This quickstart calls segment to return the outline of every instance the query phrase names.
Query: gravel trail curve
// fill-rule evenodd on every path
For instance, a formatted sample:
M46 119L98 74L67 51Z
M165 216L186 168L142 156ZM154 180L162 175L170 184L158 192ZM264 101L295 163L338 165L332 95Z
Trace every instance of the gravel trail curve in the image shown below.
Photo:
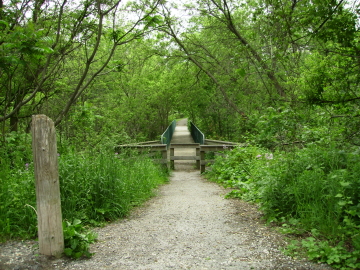
M198 171L174 171L170 183L161 187L158 196L149 201L145 206L139 208L127 219L110 224L104 228L98 229L99 241L91 247L95 254L90 260L57 262L58 269L196 269L330 269L325 266L314 264L304 261L296 261L282 254L278 249L284 242L281 237L260 222L260 216L255 207L241 201L224 199L225 190L217 185L206 181L200 176Z
M151 199L142 206L135 209L129 217L110 224L102 228L95 228L100 240L91 246L91 252L96 252L92 258L75 261L67 259L50 260L41 256L37 256L38 250L35 241L11 242L0 244L0 270L26 270L54 269L77 270L111 269L126 270L147 269L151 270L164 269L192 269L196 270L215 269L316 269L332 269L326 266L303 261L297 261L283 255L280 250L285 243L284 237L263 224L260 214L254 206L240 200L224 199L225 190L214 183L208 182L196 171L174 171L168 184L161 186L158 191L158 196Z
M63 258L51 260L37 255L38 251L35 241L11 242L0 244L0 270L37 270L44 269L87 270L104 269L129 270L146 269L150 270L175 269L211 270L230 269L307 269L311 270L330 269L330 267L301 260L295 260L282 254L281 249L286 243L284 237L263 224L260 214L255 206L239 200L225 199L226 190L214 183L208 182L200 175L199 171L194 171L194 161L177 161L169 182L158 189L158 195L133 211L129 217L109 224L102 228L94 229L98 234L98 242L92 245L90 251L96 253L92 258L75 261ZM174 140L188 143L192 140L188 133L186 126L186 120L180 120L174 134ZM192 155L181 149L176 149L180 155Z

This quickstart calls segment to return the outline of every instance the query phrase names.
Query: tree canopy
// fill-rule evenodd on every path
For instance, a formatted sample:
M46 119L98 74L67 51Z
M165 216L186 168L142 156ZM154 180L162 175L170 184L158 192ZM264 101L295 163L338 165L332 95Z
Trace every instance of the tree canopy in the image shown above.
M358 17L359 3L342 0L313 1L307 0L246 0L242 1L224 0L201 0L185 3L151 0L127 1L61 1L0 1L0 120L3 138L12 131L28 132L31 114L44 113L53 118L65 137L83 133L97 143L96 137L114 136L121 140L138 140L153 139L159 136L176 114L190 117L210 137L241 141L248 140L251 136L271 147L311 138L304 138L304 128L312 129L326 121L333 124L327 126L337 134L341 132L342 140L358 144L359 56L359 32Z
M230 195L260 203L267 220L279 224L282 232L311 237L301 241L298 255L307 250L309 258L343 269L360 269L360 263L360 164L360 35L359 28L360 2L356 0L200 0L188 1L162 0L34 0L0 0L0 201L0 232L8 236L21 235L34 235L36 217L33 212L24 214L25 208L34 199L29 129L32 114L45 114L55 121L64 186L70 212L84 221L96 224L97 214L103 220L116 216L139 201L131 194L135 191L146 194L142 188L147 186L152 189L146 176L143 183L137 180L147 174L154 181L160 171L148 158L145 166L141 158L129 158L128 153L114 153L114 145L157 140L172 120L187 117L205 134L206 138L237 142L246 147L239 147L218 158L207 176L233 190ZM126 192L130 199L124 207L121 203ZM107 191L120 190L115 196ZM86 206L79 210L74 205ZM289 248L297 251L294 243ZM124 185L130 188L123 192Z

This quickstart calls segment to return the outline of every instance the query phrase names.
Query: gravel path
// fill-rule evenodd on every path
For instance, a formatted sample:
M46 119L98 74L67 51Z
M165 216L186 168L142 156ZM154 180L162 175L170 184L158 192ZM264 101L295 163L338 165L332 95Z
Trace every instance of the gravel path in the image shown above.
M304 261L296 261L282 254L280 250L285 244L284 237L264 225L255 206L249 204L239 200L230 200L224 199L225 190L217 185L206 181L199 172L193 170L194 164L190 163L178 163L173 172L169 183L159 188L158 196L151 199L145 205L134 210L128 218L112 223L105 227L96 229L100 240L91 247L91 252L96 252L92 258L76 261L65 259L50 260L42 256L36 256L38 250L34 241L0 243L0 270L12 269L17 270L29 269L34 270L45 269L86 270L103 269L131 270L142 269L194 269L198 270L213 269L307 269L315 270L332 268ZM185 125L182 122L181 133Z
M129 218L115 222L103 228L96 229L100 240L92 246L90 250L96 254L90 259L74 261L64 259L54 260L48 260L34 255L37 251L31 242L19 243L8 243L0 246L0 260L10 256L11 260L6 264L0 265L0 269L77 269L130 269L275 269L331 269L327 267L303 261L296 261L283 255L278 249L285 244L283 237L262 224L259 213L255 207L239 200L230 200L224 199L225 190L217 185L206 181L200 175L198 171L174 171L170 182L160 188L158 196L147 202L144 206L137 208Z

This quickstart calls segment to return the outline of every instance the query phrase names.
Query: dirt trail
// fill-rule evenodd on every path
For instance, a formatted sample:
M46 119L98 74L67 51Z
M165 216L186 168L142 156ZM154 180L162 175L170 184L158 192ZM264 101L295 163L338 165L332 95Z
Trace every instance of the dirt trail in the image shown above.
M105 228L98 230L100 240L91 250L96 253L91 260L70 263L63 269L191 269L324 269L326 268L306 262L297 262L283 255L279 250L279 245L284 244L282 238L260 223L260 216L255 207L240 201L224 199L225 190L213 183L206 182L198 171L193 170L195 161L175 161L175 168L170 179L170 183L160 188L158 196L150 201L143 207L134 212L130 218L110 225ZM194 143L187 129L187 119L178 121L176 129L171 143ZM194 155L194 149L175 149L175 155Z
M232 201L226 200L222 196L224 191L216 185L204 181L197 170L192 172L174 172L170 183L162 187L159 196L150 201L146 206L138 210L131 218L110 225L98 231L100 241L91 249L96 253L91 260L70 263L64 269L114 269L252 269L269 269L280 264L270 261L274 254L288 265L288 258L283 257L274 247L270 240L267 229L254 224L240 222L236 216L247 214L238 212Z
M61 259L52 261L48 268L25 268L27 262L23 262L22 267L8 269L77 269L115 269L119 270L154 269L238 269L330 269L325 266L318 265L303 261L296 261L283 255L279 250L284 243L283 237L262 224L259 213L254 206L238 200L228 200L224 199L225 190L217 185L206 181L198 171L192 170L193 164L183 164L173 172L169 183L161 187L158 192L158 196L150 200L143 206L135 210L129 218L110 224L103 228L96 229L100 240L90 248L96 254L89 260L73 261Z

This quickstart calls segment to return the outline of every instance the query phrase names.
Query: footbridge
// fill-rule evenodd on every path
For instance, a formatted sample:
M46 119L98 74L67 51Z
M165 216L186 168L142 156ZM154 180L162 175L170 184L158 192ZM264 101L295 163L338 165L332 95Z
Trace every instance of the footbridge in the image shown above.
M202 173L206 171L206 166L213 163L215 153L232 149L238 145L237 143L206 139L204 134L191 122L188 124L188 119L183 119L176 121L175 119L161 136L160 141L152 141L133 144L122 145L116 146L115 150L120 151L125 148L131 148L140 151L145 151L152 154L157 152L161 154L157 161L173 170L192 170L197 169Z

